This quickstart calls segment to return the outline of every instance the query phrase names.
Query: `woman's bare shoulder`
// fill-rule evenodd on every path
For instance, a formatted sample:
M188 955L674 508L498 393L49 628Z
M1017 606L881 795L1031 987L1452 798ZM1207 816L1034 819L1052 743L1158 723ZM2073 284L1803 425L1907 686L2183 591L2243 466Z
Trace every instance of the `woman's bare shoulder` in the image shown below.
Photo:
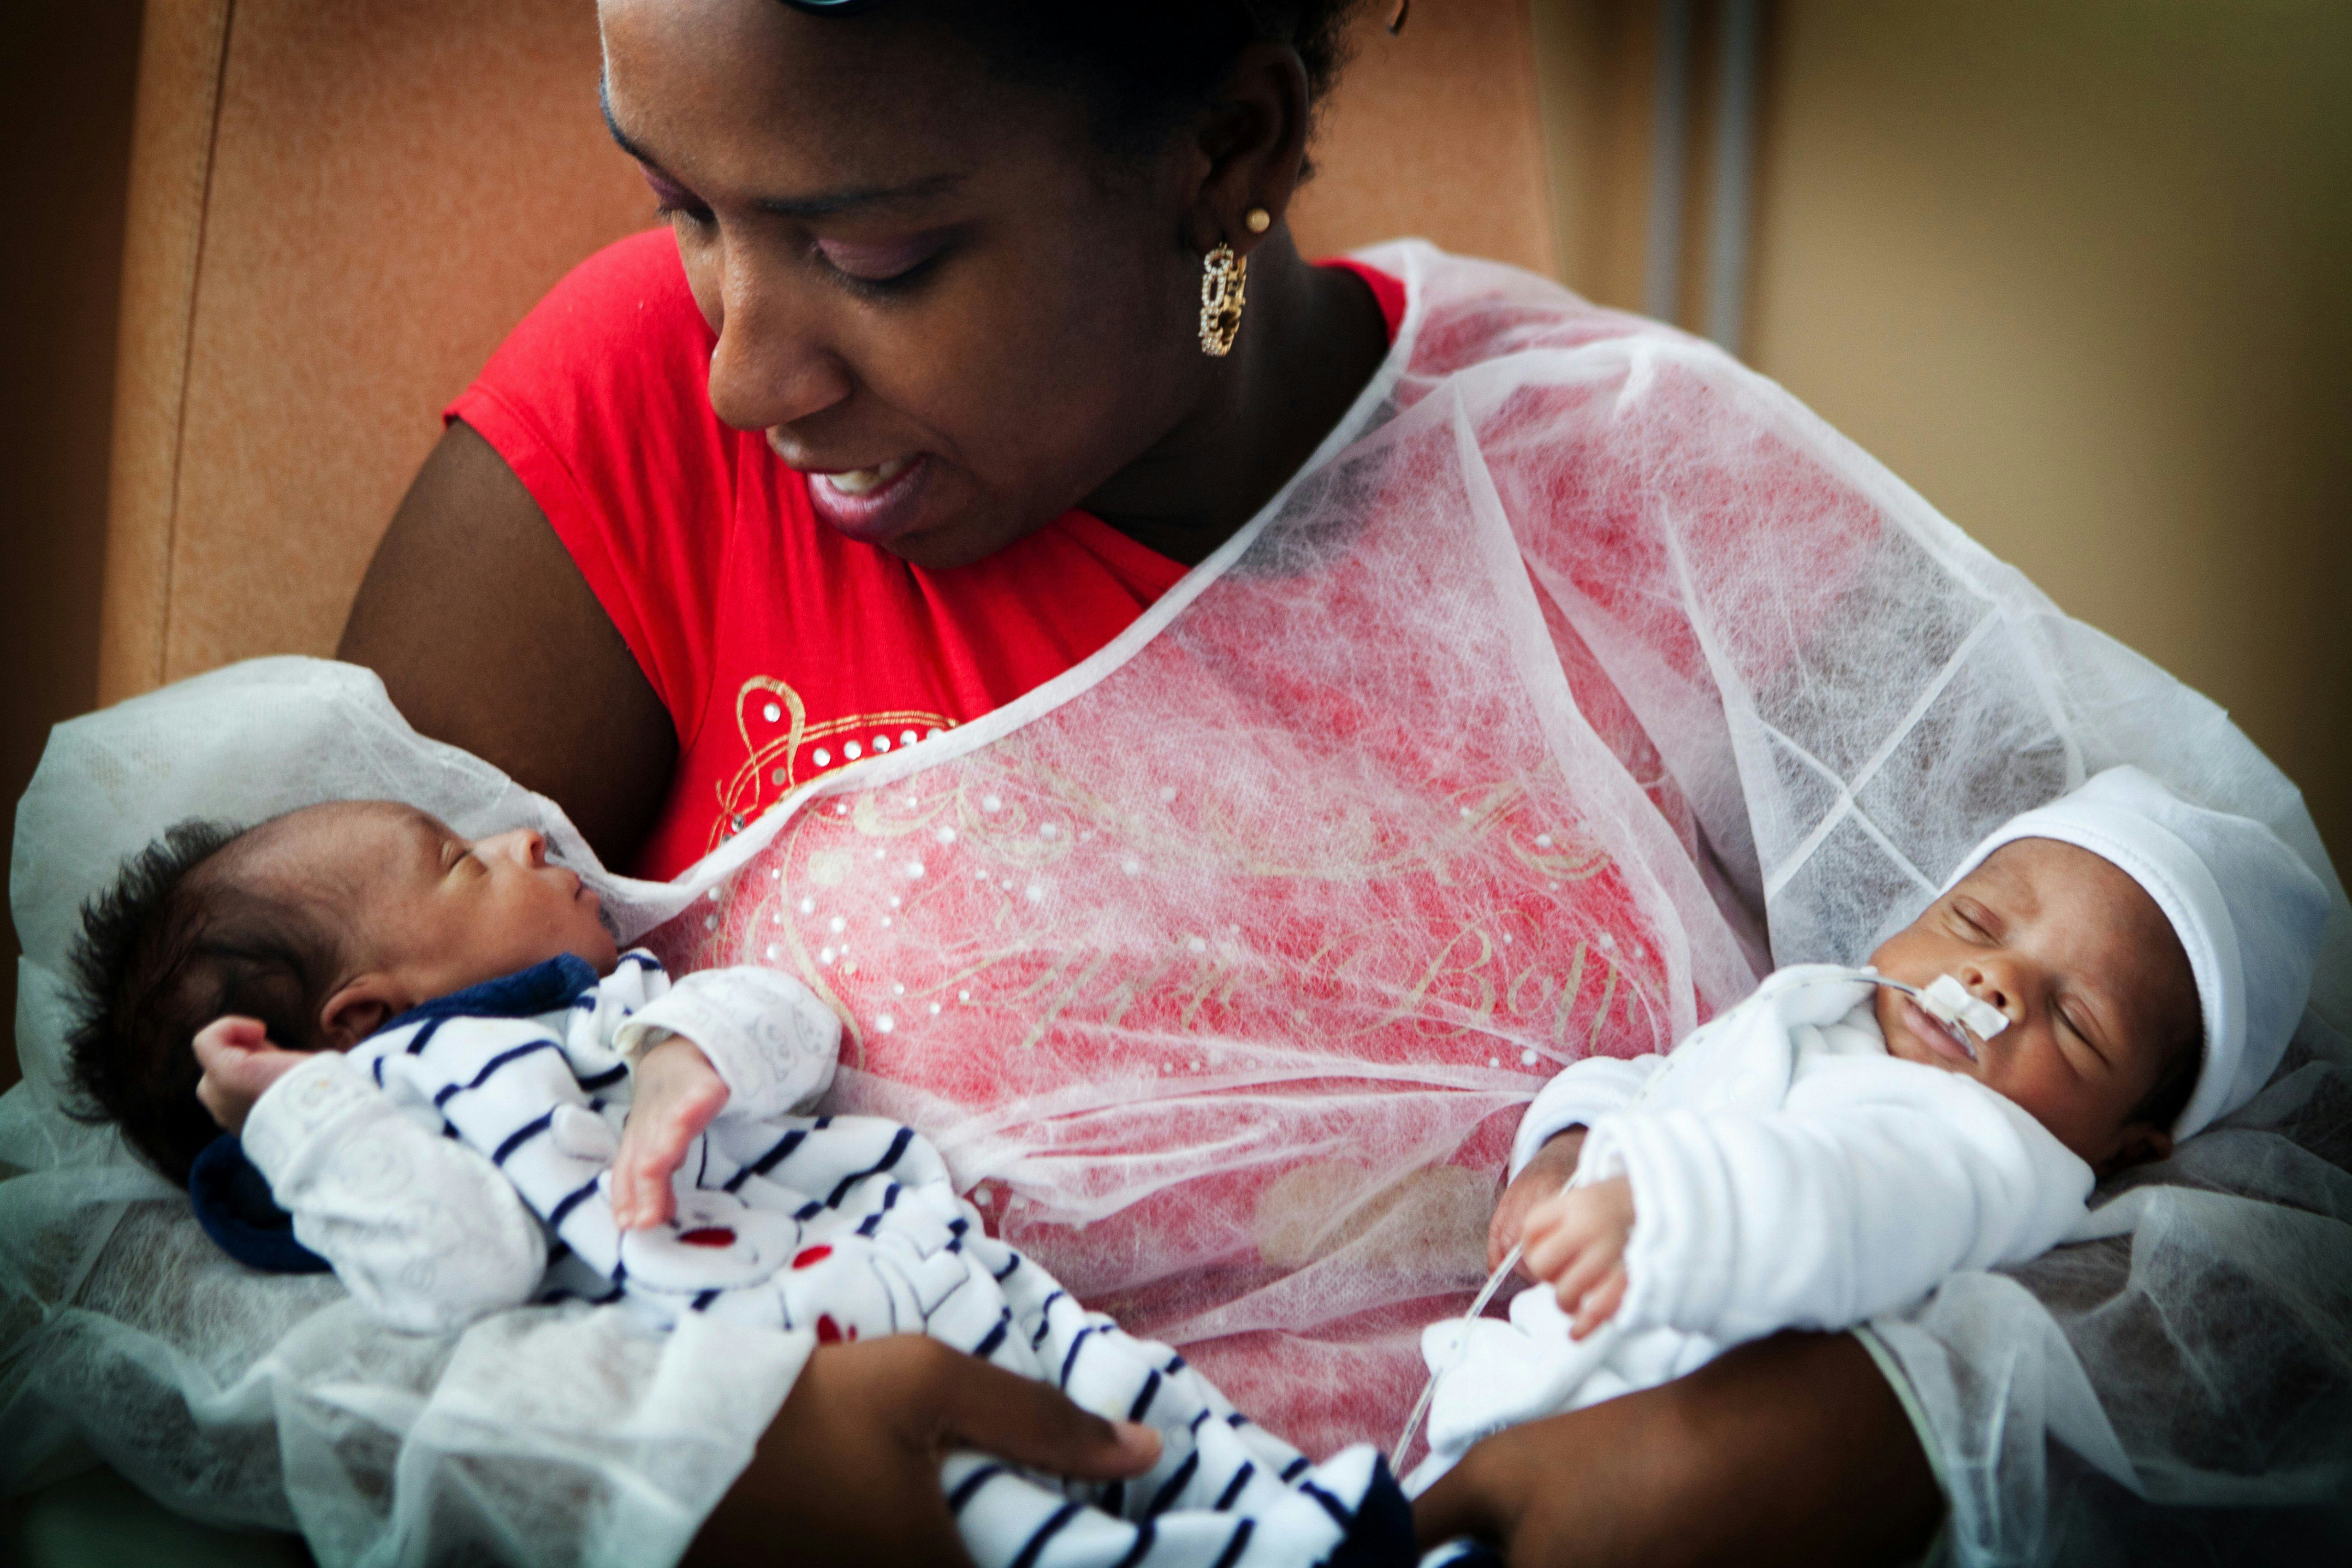
M453 423L423 465L374 553L344 628L337 657L376 670L399 710L421 731L479 755L562 805L608 864L626 864L666 793L677 748L671 720L627 647L530 494L499 453L464 423Z

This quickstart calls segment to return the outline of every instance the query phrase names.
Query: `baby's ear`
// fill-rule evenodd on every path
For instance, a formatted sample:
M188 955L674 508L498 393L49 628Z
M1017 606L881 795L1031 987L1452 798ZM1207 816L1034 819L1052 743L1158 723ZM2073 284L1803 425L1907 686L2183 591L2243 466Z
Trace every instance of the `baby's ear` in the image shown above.
M2102 1177L2133 1166L2160 1162L2169 1158L2174 1150L2174 1141L2169 1131L2148 1121L2132 1121L2124 1126L2116 1150L2101 1167L2098 1173Z
M346 983L331 995L320 1013L320 1032L326 1047L339 1052L347 1051L390 1019L407 1010L410 1004L388 975L367 973Z

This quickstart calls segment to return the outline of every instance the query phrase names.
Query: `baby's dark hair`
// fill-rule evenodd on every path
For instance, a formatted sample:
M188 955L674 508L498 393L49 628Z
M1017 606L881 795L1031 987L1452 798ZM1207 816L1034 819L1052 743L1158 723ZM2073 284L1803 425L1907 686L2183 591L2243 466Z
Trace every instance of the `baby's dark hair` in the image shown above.
M2164 1068L2156 1085L2126 1119L2127 1122L2146 1122L2169 1131L2186 1109L2197 1085L2203 1060L2201 1019L2198 1027L2177 1038L2167 1053Z
M225 1013L259 1019L276 1046L315 1050L322 1042L319 1018L345 938L315 900L306 902L271 878L239 876L269 823L247 830L191 819L125 861L113 886L87 901L70 961L80 993L79 1016L68 1037L68 1077L85 1104L75 1115L118 1124L131 1146L173 1181L184 1183L195 1155L220 1132L194 1095L201 1074L191 1047L195 1032Z

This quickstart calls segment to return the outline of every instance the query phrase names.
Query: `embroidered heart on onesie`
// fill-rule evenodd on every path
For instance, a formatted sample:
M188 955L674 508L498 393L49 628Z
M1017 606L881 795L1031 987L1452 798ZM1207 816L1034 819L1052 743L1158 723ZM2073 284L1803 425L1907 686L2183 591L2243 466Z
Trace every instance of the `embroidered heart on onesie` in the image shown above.
M667 1225L623 1234L620 1258L632 1279L651 1289L683 1294L737 1288L762 1281L787 1265L802 1246L802 1227L788 1215L752 1208L729 1194L698 1189L679 1190L676 1219Z

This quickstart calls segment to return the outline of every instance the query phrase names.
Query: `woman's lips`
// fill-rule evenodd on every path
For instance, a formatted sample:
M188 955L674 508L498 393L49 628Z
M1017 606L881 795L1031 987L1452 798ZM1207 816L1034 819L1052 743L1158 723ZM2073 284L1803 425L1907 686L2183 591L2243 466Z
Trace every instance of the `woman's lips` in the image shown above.
M859 469L808 472L808 489L813 506L822 520L844 535L869 543L879 543L905 532L915 521L931 465L925 454L918 453Z
M1935 1018L1907 995L1902 998L1902 1010L1906 1026L1937 1053L1964 1066L1974 1067L1976 1060L1974 1053L1956 1033Z

